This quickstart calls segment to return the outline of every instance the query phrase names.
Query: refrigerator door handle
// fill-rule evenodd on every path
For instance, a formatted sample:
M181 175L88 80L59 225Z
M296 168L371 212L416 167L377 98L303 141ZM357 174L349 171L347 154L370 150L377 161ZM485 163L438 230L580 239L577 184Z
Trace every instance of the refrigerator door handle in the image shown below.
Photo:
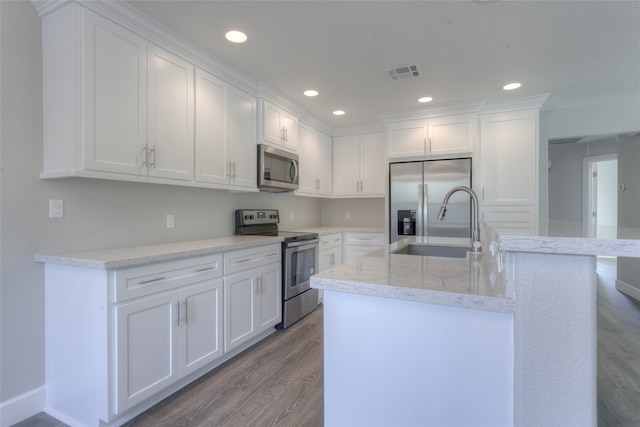
M418 184L418 202L416 220L416 236L423 236L424 234L423 222L424 216L424 206L425 208L424 199L424 195L426 184Z

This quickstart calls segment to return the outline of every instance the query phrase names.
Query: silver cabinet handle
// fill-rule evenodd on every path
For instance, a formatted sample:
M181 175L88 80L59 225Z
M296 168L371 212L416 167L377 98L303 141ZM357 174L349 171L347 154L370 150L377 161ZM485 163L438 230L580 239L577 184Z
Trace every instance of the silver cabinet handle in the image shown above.
M196 271L197 273L212 270L217 269L217 265L213 266L209 266L196 269Z
M148 147L146 144L142 147L141 152L141 165L144 167L146 167L148 163Z
M253 260L250 258L246 259L244 259L242 260L236 261L236 264L244 263Z
M156 277L156 278L144 280L139 281L139 284L146 284L154 282L161 281L167 279L164 277Z
M149 155L152 155L153 160L149 163L149 167L151 167L155 168L156 166L156 157L157 153L156 151L156 147L155 145L150 149L149 150Z
M184 310L183 311L182 316L179 320L184 321L185 325L188 321L188 305L186 301L185 299L185 301L180 304L180 305L184 306Z
M176 318L176 322L177 326L180 326L180 304L181 303L177 302L175 304L175 309L177 314Z

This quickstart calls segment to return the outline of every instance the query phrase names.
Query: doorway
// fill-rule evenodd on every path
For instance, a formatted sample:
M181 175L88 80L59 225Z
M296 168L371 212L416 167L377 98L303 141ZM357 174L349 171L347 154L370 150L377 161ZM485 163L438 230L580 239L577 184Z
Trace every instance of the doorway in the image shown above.
M618 200L618 161L617 154L601 155L583 158L583 224L588 225L589 236L593 238L616 238Z

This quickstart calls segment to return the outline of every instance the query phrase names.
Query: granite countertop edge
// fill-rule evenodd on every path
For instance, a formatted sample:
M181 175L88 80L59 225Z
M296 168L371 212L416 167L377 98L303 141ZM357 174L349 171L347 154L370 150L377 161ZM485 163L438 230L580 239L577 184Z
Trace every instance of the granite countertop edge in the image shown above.
M83 268L107 270L124 268L197 256L203 256L236 250L252 248L282 242L283 237L245 236L232 236L226 237L150 245L59 253L41 253L35 255L35 261L48 264L55 264Z

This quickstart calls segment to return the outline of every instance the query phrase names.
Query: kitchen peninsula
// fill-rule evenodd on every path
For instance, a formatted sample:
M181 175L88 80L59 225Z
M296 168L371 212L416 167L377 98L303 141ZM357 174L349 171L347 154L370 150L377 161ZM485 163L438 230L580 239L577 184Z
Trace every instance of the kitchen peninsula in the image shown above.
M410 243L448 243L416 238L401 241L314 276L312 286L324 290L325 354L325 426L417 425L530 426L567 425L595 426L597 422L596 391L596 254L640 258L640 229L617 230L617 239L586 239L581 228L571 224L550 222L538 224L535 230L506 230L494 225L483 224L483 252L479 257L469 254L463 259L394 254L396 250Z

